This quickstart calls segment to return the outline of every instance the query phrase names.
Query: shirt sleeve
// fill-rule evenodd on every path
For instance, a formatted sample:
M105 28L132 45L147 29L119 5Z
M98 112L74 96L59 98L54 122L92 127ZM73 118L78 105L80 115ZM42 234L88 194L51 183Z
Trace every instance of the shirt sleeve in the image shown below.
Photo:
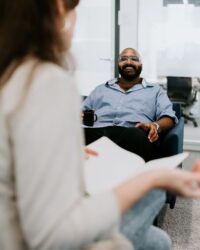
M96 105L96 103L100 95L98 94L101 92L100 88L102 87L100 86L99 86L95 88L90 94L83 102L82 106L82 110L93 109L95 109Z
M172 104L168 97L166 93L162 88L163 87L159 87L158 94L157 92L156 105L156 120L158 120L165 116L167 116L173 119L174 123L176 124L178 123L178 119L175 114L175 112L172 107Z
M21 109L14 117L11 124L14 146L15 171L18 206L22 228L27 242L31 249L46 250L64 249L69 250L83 249L88 244L109 234L117 228L120 217L117 201L112 191L110 191L94 196L85 196L84 185L82 170L82 145L80 123L80 108L77 95L69 82L68 84L69 79L49 70L48 75L43 77L41 73L39 74L41 79L37 82L34 82Z

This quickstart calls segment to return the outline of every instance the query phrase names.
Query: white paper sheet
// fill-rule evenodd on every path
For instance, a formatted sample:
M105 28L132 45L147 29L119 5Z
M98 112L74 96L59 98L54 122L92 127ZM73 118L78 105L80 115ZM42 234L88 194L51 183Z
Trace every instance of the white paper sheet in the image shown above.
M116 186L127 179L133 176L140 174L141 172L148 171L152 169L165 168L174 168L178 166L182 161L188 157L188 153L184 153L169 157L155 160L145 163L143 159L139 156L135 154L123 149L106 137L103 137L87 146L99 153L99 157L91 157L85 161L84 171L86 187L86 191L90 194L98 193L112 188Z

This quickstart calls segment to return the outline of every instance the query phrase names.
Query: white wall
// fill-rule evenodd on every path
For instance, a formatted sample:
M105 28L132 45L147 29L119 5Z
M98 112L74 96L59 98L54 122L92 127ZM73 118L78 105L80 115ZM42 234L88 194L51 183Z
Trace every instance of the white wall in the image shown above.
M181 76L194 76L192 77L200 76L200 7L194 7L194 5L170 5L167 7L162 7L162 0L155 0L151 1L147 0L140 0L139 13L139 52L142 54L144 66L143 73L147 78L154 78L158 75L164 76L168 75Z
M173 5L166 7L162 6L162 0L121 0L121 10L119 14L120 32L120 50L129 47L137 48L143 58L143 70L142 75L153 80L159 76L173 75L178 76L200 76L200 7L180 5ZM76 76L79 87L82 94L87 94L97 85L105 81L114 75L114 64L113 60L114 46L114 27L113 23L114 17L114 4L115 0L82 0L78 8L78 20L72 49L76 57L77 65ZM107 61L100 58L107 58Z
M120 5L119 23L120 25L120 51L128 47L132 47L136 49L138 48L138 15L139 1L141 0L121 0Z
M114 15L113 0L81 0L79 5L77 9L77 21L76 28L72 45L72 52L75 58L76 62L76 67L75 76L79 91L83 95L88 95L97 85L106 81L111 78L114 74L114 65L113 61L114 55Z

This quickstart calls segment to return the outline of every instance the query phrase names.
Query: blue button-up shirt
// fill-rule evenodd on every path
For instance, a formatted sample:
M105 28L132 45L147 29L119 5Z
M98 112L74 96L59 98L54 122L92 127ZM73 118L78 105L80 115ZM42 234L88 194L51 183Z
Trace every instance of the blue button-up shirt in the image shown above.
M116 78L107 82L96 87L83 103L83 110L88 109L94 109L96 114L98 118L93 127L120 126L126 127L130 127L134 126L137 122L151 122L159 120L161 117L166 116L171 117L176 124L178 121L172 108L172 104L169 99L166 93L161 86L153 84L148 83L143 79L142 83L137 84L133 86L133 87L126 91L120 88L117 82Z

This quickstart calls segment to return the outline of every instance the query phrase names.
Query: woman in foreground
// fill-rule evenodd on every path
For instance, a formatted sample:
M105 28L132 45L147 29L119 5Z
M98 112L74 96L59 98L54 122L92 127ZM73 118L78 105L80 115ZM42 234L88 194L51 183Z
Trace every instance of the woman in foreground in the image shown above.
M74 10L79 0L18 0L12 1L0 0L0 130L0 250L51 250L114 249L154 249L165 250L170 249L170 240L164 232L151 226L153 220L165 202L165 192L160 189L165 189L185 197L200 198L200 162L196 163L192 172L188 172L176 170L167 170L150 172L131 179L114 189L92 197L86 195L83 178L83 146L82 133L80 125L80 101L73 82L73 78L69 65L62 59L67 57L69 62L69 51L75 20L75 14ZM118 231L121 224L121 230L127 237ZM161 190L150 191L157 188Z

